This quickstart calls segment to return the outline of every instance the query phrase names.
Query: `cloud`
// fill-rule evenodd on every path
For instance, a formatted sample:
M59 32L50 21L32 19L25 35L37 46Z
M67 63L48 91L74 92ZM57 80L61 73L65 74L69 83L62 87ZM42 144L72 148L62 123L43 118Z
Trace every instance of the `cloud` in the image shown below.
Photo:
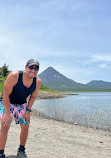
M91 56L91 61L93 62L100 61L111 62L111 55L110 54L102 55L95 55L97 54Z
M107 64L100 64L99 67L102 68L106 68L107 66Z

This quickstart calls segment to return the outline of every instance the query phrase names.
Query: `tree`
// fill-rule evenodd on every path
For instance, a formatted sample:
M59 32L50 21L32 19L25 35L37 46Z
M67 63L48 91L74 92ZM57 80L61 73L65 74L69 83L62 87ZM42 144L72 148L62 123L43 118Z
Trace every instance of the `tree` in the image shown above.
M8 67L5 62L4 64L0 69L0 77L6 77L10 71L9 72Z

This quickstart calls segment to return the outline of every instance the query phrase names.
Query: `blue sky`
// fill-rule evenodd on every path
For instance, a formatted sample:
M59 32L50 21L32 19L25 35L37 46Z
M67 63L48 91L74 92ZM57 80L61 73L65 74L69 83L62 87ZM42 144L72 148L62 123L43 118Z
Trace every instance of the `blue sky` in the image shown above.
M24 67L28 59L33 58L37 59L40 63L40 69L39 73L46 69L47 67L51 66L64 75L69 78L81 83L86 83L92 80L98 80L111 81L111 0L55 0L4 0L0 0L0 66L6 63L11 71L18 70L24 70Z

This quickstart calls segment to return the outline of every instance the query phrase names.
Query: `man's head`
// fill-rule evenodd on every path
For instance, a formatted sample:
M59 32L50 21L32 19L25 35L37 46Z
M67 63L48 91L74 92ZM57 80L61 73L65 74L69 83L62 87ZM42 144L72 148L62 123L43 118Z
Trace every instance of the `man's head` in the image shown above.
M27 67L35 65L39 68L39 64L40 65L38 61L35 59L29 59L26 64Z
M26 64L26 70L29 75L30 78L32 78L37 75L37 73L39 69L39 65L40 65L38 61L35 59L29 59Z

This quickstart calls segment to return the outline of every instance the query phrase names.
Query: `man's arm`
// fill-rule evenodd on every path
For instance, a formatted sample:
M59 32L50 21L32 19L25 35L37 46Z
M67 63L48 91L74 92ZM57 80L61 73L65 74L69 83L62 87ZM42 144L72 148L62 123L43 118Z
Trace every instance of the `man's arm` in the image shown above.
M37 85L36 89L35 90L31 95L28 102L28 109L32 109L31 108L37 96L39 89L41 85L41 81L39 77L37 77L36 85Z
M8 76L4 84L3 95L3 103L5 108L5 112L6 114L10 114L10 101L9 96L11 93L15 84L17 83L18 76L18 72L16 71L12 72L8 75Z
M9 120L11 122L10 107L10 101L9 96L11 93L15 84L16 84L17 80L17 72L11 72L8 76L4 84L3 95L3 102L5 110L5 115L4 113L3 117L1 121L1 125L4 126L6 125Z
M37 85L35 90L31 95L28 102L28 107L26 108L31 109L32 106L37 96L39 89L41 85L41 81L39 77L37 77L36 85ZM23 120L25 118L28 123L30 123L30 112L26 111L25 115L24 113Z

